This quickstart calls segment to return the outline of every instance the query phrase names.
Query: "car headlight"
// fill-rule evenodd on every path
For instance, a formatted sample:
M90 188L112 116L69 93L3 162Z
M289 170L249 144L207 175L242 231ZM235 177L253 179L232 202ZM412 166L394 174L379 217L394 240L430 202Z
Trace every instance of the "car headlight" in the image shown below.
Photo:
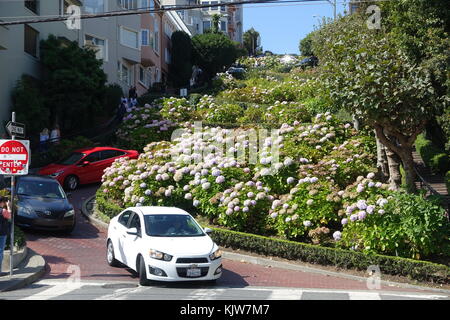
M19 206L18 209L18 215L25 215L32 216L34 212L33 211L31 208L23 206Z
M63 170L55 172L51 174L50 173L50 177L56 178L57 177L63 173L65 171Z
M74 215L75 213L74 209L73 209L69 211L68 211L64 214L64 218L70 217Z
M151 258L158 259L158 260L171 261L171 260L173 256L170 255L153 249L152 250L151 248L149 253Z
M219 249L218 249L211 254L209 256L211 260L215 260L221 257L222 255L222 251Z

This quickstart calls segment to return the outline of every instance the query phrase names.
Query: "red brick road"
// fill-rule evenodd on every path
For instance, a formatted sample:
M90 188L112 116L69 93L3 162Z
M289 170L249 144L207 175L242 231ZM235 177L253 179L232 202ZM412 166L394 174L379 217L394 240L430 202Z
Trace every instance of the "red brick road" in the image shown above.
M82 187L71 195L70 199L76 210L77 225L73 233L68 236L53 233L35 232L27 232L27 245L32 249L42 255L47 263L47 272L44 278L49 279L65 278L71 275L73 269L72 264L79 267L82 280L130 281L137 278L126 268L114 268L107 265L105 258L106 230L100 230L86 221L80 213L81 203L90 196L94 195L97 185ZM366 282L330 276L322 274L288 270L268 267L224 259L223 263L224 271L222 278L218 281L218 285L240 287L255 286L314 288L367 290ZM404 288L386 287L382 286L382 290L394 290L409 291Z

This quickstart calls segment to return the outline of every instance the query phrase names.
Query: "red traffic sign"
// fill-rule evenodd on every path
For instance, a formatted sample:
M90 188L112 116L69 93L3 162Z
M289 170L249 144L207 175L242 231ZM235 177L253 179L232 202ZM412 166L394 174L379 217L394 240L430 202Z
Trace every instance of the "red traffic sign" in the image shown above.
M30 156L29 155L29 140L0 140L0 174L13 175L24 175L28 174L28 168Z

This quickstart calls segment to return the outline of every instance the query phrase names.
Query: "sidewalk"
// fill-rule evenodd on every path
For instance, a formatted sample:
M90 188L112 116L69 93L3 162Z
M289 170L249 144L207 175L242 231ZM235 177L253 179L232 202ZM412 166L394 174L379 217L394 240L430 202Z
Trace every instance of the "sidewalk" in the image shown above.
M12 277L8 274L0 277L0 292L7 291L15 290L26 286L34 282L40 278L45 272L45 261L42 256L41 256L34 251L28 248L28 252L26 257L13 271L13 275Z

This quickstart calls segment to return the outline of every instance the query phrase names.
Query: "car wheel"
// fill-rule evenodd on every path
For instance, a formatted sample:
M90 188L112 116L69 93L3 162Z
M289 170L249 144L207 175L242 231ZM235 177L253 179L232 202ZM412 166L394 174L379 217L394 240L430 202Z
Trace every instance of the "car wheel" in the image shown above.
M79 180L76 176L72 175L71 175L67 177L66 178L64 182L64 187L69 190L74 190L78 187L79 181Z
M111 240L108 240L107 245L107 261L109 265L115 267L119 266L119 262L115 258L113 245Z
M148 286L150 283L151 282L147 279L145 262L142 256L139 259L139 284L142 286Z
M65 234L71 234L75 228L76 224L76 220L74 219L73 225L65 230L64 231Z

